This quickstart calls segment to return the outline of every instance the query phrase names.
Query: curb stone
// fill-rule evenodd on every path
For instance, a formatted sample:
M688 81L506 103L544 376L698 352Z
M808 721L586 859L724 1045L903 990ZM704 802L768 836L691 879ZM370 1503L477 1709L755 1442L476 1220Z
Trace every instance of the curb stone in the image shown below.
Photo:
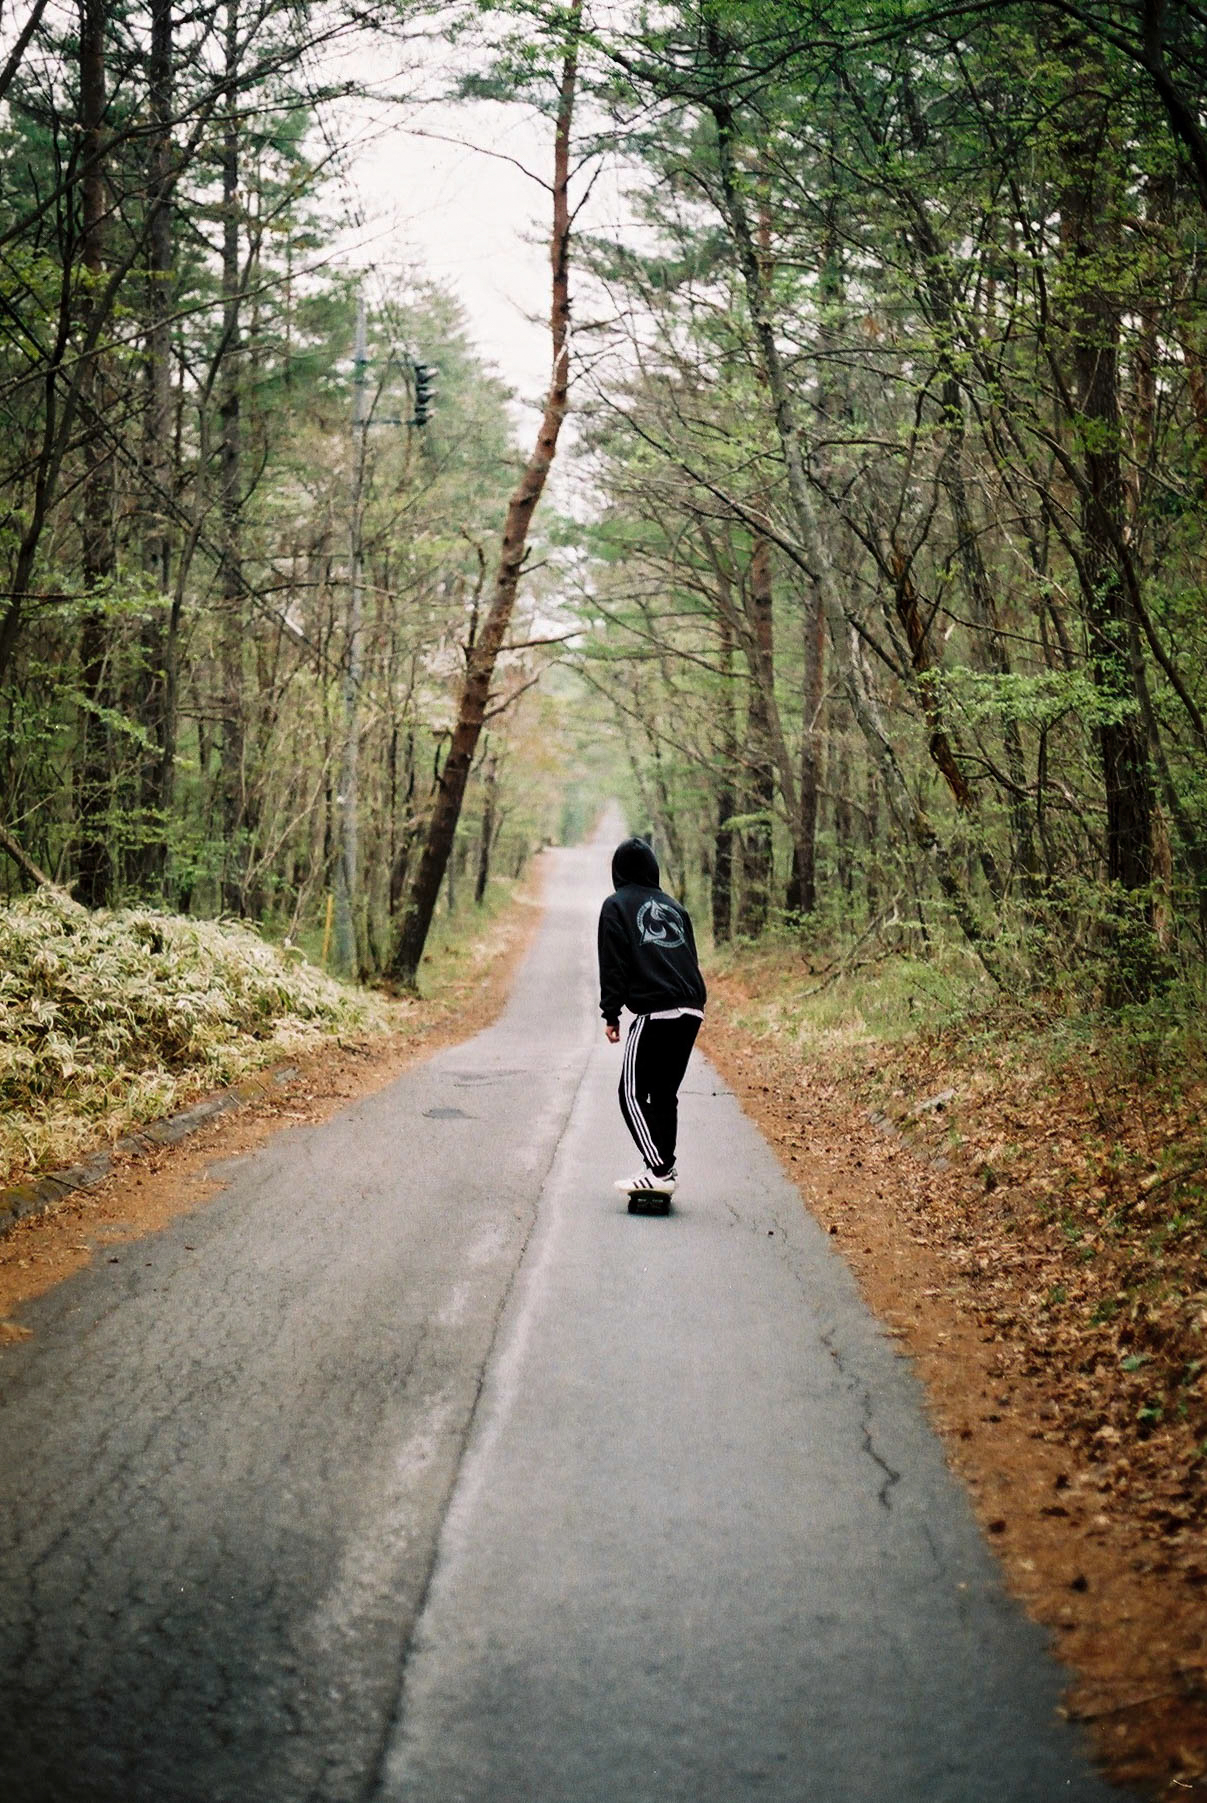
M78 1164L34 1178L0 1192L0 1238L4 1237L21 1219L50 1212L74 1192L97 1185L113 1172L121 1155L138 1157L158 1147L174 1144L211 1119L283 1087L299 1074L298 1067L286 1064L258 1074L171 1115L166 1116L120 1138L109 1151L100 1152Z

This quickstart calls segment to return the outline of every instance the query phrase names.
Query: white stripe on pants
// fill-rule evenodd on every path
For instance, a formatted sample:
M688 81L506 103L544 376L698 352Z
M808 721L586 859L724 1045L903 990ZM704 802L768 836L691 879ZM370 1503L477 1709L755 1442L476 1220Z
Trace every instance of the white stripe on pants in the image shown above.
M674 1018L638 1015L632 1020L625 1048L619 1092L621 1111L644 1161L651 1171L661 1176L674 1168L678 1118L677 1097L701 1021L693 1013Z

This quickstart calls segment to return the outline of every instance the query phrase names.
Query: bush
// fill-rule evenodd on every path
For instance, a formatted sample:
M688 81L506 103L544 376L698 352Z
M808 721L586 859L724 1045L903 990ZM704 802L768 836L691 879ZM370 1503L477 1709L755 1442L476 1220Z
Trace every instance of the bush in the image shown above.
M183 1094L229 1081L280 1052L330 1030L361 1025L381 1005L341 987L291 952L271 947L247 926L199 921L141 910L87 912L60 894L42 890L0 911L0 1179L76 1150L95 1134L100 1115L115 1134L164 1110Z

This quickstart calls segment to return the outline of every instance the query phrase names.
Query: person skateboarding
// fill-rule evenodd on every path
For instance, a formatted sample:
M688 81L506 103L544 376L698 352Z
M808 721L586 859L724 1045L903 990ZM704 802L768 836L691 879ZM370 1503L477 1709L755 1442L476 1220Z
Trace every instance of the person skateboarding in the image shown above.
M621 1007L632 1014L625 1046L619 1090L621 1112L644 1163L642 1173L615 1181L615 1189L630 1196L630 1209L635 1211L645 1196L665 1210L677 1184L676 1158L678 1093L702 1019L707 990L698 964L692 924L686 909L659 888L659 865L650 844L636 836L619 844L612 858L613 891L602 903L598 926L600 1004L607 1040L619 1043Z

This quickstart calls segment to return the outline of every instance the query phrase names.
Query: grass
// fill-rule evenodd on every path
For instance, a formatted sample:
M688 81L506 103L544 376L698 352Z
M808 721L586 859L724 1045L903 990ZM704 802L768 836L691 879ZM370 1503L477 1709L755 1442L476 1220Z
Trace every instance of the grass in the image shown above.
M770 937L754 945L742 943L713 950L709 968L741 985L749 997L740 1010L739 1024L756 1034L773 1033L790 1039L804 1054L847 1054L856 1062L861 1048L907 1043L920 1033L939 1033L971 1019L993 998L981 970L959 945L936 946L933 957L923 958L901 952L885 953L845 967L841 958L805 953L788 938Z
M1200 987L1187 982L1161 991L1145 1004L1107 1012L1058 990L1015 997L996 992L962 944L936 940L926 958L895 949L848 960L807 947L785 935L714 949L708 964L728 989L730 1015L746 1032L788 1045L805 1061L823 1058L857 1081L872 1076L872 1063L883 1080L898 1084L916 1048L941 1049L948 1062L974 1072L983 1066L1025 1088L1034 1100L1059 1093L1073 1070L1088 1100L1088 1118L1097 1130L1104 1166L1116 1160L1130 1173L1140 1157L1154 1181L1200 1197L1207 1180L1207 1136L1193 1132L1197 1105L1207 1075L1207 1007ZM864 1084L863 1100L884 1100L893 1090L877 1097ZM1009 1157L1010 1142L998 1149L998 1159Z

